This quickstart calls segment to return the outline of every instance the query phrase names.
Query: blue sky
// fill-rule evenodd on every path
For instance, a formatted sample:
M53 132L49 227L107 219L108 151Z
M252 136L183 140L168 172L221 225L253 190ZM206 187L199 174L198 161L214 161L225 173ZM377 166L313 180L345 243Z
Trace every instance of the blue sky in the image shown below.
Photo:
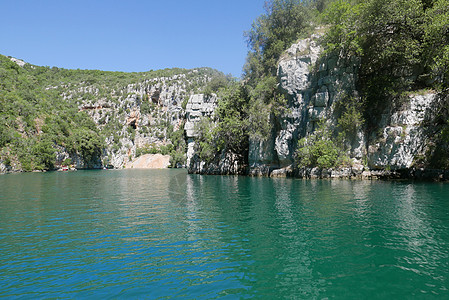
M94 0L86 1L60 0L56 1L42 0L0 0L0 54L16 57L36 65L78 69L98 69L102 70L135 72L175 67L187 68L202 67L213 67L225 73L240 77L247 52L246 42L243 36L243 32L250 29L252 22L264 12L263 6L264 0L191 0L187 1L177 0L128 0L116 1Z

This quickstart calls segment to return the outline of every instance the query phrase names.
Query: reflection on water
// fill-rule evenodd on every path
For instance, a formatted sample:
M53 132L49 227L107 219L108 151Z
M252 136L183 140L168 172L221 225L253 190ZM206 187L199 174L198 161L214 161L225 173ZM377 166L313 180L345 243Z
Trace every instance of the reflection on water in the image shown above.
M0 297L58 297L95 298L107 296L134 298L164 298L169 297L210 299L219 297L240 298L384 298L449 297L449 185L431 183L383 182L332 180L305 180L189 175L182 170L124 170L64 173L0 175Z

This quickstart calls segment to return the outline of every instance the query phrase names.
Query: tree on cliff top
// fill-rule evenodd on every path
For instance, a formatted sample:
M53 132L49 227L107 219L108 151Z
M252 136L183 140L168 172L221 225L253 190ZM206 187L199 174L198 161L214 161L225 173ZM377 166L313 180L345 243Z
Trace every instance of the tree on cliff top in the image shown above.
M448 87L449 63L449 0L335 0L328 7L323 15L328 27L323 44L327 52L336 52L341 56L357 56L361 58L361 64L359 68L358 88L365 100L366 105L365 114L369 125L376 127L380 115L391 103L391 99L399 99L404 92L425 88L437 89Z
M425 25L425 41L427 46L425 52L427 65L431 68L434 75L434 79L440 84L442 88L449 88L449 0L444 0L430 1L430 0L426 2L431 2L431 5L427 4L429 8L426 12L426 17L427 21Z
M303 1L297 0L271 0L264 3L266 13L257 18L253 23L251 29L244 34L247 40L249 51L246 64L244 68L244 72L246 79L255 80L265 75L276 75L277 66L277 62L282 52L295 42L310 24L309 20L310 14Z
M286 104L285 99L277 87L278 81L276 76L277 70L277 63L282 53L302 36L306 34L312 26L311 22L312 16L311 10L313 7L309 1L291 0L271 0L265 2L265 9L266 13L257 18L253 23L251 29L245 33L249 50L244 68L244 79L246 92L244 93L248 99L249 107L248 122L249 120L248 128L250 136L264 139L268 137L271 131L272 122L269 120L278 115L282 110Z

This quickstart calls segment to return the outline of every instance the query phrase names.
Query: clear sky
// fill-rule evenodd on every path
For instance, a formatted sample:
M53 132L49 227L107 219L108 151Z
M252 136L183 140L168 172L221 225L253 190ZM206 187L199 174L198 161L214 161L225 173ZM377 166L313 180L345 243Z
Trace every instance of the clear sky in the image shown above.
M250 29L252 22L264 12L263 0L122 0L0 0L0 54L17 57L35 65L76 69L98 69L102 70L136 72L175 67L186 68L211 67L240 78L248 47L242 33Z

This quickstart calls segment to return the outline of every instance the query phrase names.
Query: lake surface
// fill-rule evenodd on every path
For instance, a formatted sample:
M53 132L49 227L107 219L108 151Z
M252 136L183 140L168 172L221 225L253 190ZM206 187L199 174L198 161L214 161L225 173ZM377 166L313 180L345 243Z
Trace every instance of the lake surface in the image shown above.
M13 174L0 176L0 298L77 298L222 299L250 298L269 299L411 299L449 299L449 184L369 181L325 180L307 180L187 175L185 170L112 170L100 171L57 172L40 174Z

